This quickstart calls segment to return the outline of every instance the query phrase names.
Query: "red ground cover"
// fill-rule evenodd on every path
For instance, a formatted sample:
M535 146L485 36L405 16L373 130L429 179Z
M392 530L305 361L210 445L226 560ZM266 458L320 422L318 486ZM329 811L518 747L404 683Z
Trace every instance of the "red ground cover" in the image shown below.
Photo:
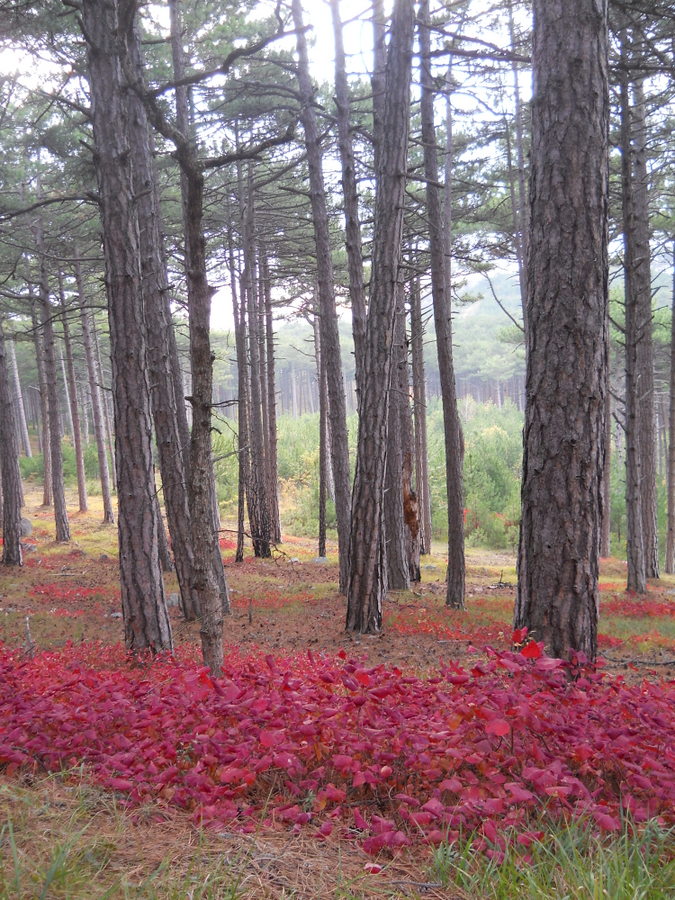
M24 768L55 770L85 764L92 777L132 806L151 800L192 810L195 820L221 827L254 830L259 822L327 836L335 828L374 853L418 842L436 843L478 828L483 849L498 857L506 831L513 829L524 848L539 837L535 825L541 814L585 816L602 830L617 830L625 810L638 822L657 816L665 822L675 821L674 683L629 683L578 668L572 680L563 662L541 656L540 646L529 642L520 653L482 652L471 670L451 664L429 678L406 675L396 668L370 667L345 655L280 658L229 648L224 678L213 680L191 657L193 648L147 666L130 667L121 648L84 644L26 659L0 646L0 763L10 774Z

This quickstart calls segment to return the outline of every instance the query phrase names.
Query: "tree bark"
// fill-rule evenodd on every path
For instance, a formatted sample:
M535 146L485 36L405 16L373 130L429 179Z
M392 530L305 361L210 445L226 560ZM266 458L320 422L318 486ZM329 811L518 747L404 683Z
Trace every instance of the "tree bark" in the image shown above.
M49 300L48 275L42 245L42 229L38 224L36 231L40 258L40 294L41 324L43 336L44 358L48 403L50 441L49 445L55 524L55 541L61 543L70 542L70 532L67 511L63 470L62 438L57 387L55 341L53 322L54 311Z
M262 287L264 304L264 331L265 335L264 350L266 356L265 381L267 420L266 425L268 456L268 494L270 510L271 536L274 543L280 543L282 539L279 504L278 477L278 457L276 373L272 289L266 249L261 248L260 262Z
M67 311L66 300L63 285L63 275L59 271L59 297L61 305L61 322L63 330L64 350L65 350L64 365L65 375L69 389L70 412L72 423L77 476L79 511L83 513L88 510L88 502L81 425L71 339Z
M159 537L152 453L152 425L150 393L146 364L147 348L141 266L142 253L136 209L132 157L129 135L128 91L122 71L122 60L128 51L124 45L133 26L135 5L116 1L103 4L90 0L82 3L83 29L87 42L96 163L102 220L112 357L119 514L118 526L121 591L126 646L132 652L172 650L172 639L159 560Z
M388 438L388 416L397 293L400 289L400 265L409 124L411 59L414 25L412 0L397 0L394 7L386 69L383 131L388 137L381 147L377 178L371 285L364 352L363 379L357 445L357 458L352 503L352 524L350 538L350 572L346 629L358 633L378 634L382 627L382 605L386 590L386 552L382 517Z
M420 532L419 537L421 554L429 554L431 549L432 529L428 464L426 408L427 409L425 372L423 351L424 335L421 306L421 295L419 279L415 278L411 286L410 295L410 331L412 366L414 439L415 449L415 485L419 510L419 522Z
M667 464L667 536L665 564L664 568L666 573L671 574L675 572L675 237L672 238L672 246L673 276L672 288L671 311L670 362L669 395L668 453Z
M16 398L16 412L19 428L22 449L25 456L31 459L32 455L32 451L27 423L22 391L15 351L14 340L6 341L6 349L10 374L14 384L14 394Z
M193 621L201 615L200 598L194 586L194 559L186 461L187 447L179 418L179 409L182 405L182 393L177 396L174 357L177 352L170 307L168 278L164 254L160 209L150 127L142 100L133 90L129 96L130 112L130 141L134 162L134 180L137 202L143 295L146 313L147 345L153 418L167 519L180 595L181 612L186 620ZM130 65L134 68L136 82L142 82L143 68L140 45L136 39L129 41ZM219 552L217 566L222 568Z
M106 442L103 404L96 363L96 357L92 334L93 327L90 312L87 308L80 261L76 258L75 269L75 275L80 304L80 317L90 393L95 442L97 450L98 464L103 506L103 524L114 524L115 520L111 491L111 483Z
M366 301L357 178L350 117L350 98L346 70L342 28L339 9L339 0L330 0L335 48L335 96L338 142L342 173L342 185L345 222L345 244L347 257L357 391L358 398L366 326Z
M408 590L410 586L410 570L407 549L407 533L404 508L403 477L402 420L402 402L400 369L405 363L405 332L403 298L403 285L398 285L392 349L392 370L389 394L388 425L384 503L384 538L386 542L387 586L393 590ZM405 396L407 403L407 390Z
M420 8L420 22L419 35L421 54L421 117L429 242L432 292L444 426L448 530L448 558L446 604L451 608L464 609L465 579L463 512L463 442L457 404L452 349L452 334L450 288L450 261L443 235L443 218L438 177L437 145L434 121L434 100L431 64L429 7L428 0L422 0ZM450 207L446 212L446 241L450 242L452 222ZM448 152L450 156L452 147L450 133Z
M310 199L314 230L322 351L325 355L328 383L331 449L331 461L334 478L339 560L339 590L346 593L350 571L349 553L350 541L350 496L349 455L345 397L334 286L328 218L323 176L320 140L309 69L308 55L300 0L292 0L293 21L297 32L298 80L303 105L300 116L304 131L309 175Z
M48 389L45 371L44 341L42 331L39 326L37 311L33 306L31 317L37 369L40 400L41 448L43 459L43 497L42 506L47 507L52 505L53 496L52 489L51 454L50 449L51 444L50 435Z
M328 467L328 405L329 401L328 397L325 361L321 352L319 317L315 314L312 321L314 335L315 353L319 399L319 476L318 495L318 555L321 559L326 556L326 527Z
M630 74L624 70L621 75L620 94L621 110L622 203L624 247L624 274L626 317L626 389L628 444L630 448L626 466L637 467L627 475L627 501L630 494L627 516L629 520L628 541L642 542L642 547L628 548L628 588L642 592L646 589L646 578L659 575L656 482L656 451L654 397L654 370L652 328L652 298L648 193L648 177L646 165L646 129L643 88L639 78L633 82L631 91ZM628 32L623 30L621 59L629 67L632 57ZM644 564L644 578L641 570Z
M21 527L22 487L18 458L19 453L17 421L14 392L12 388L12 377L8 364L7 346L1 319L0 322L0 472L2 487L2 523L3 537L2 564L6 566L22 566Z
M594 0L534 0L534 73L532 162L528 281L527 388L524 439L521 528L514 627L524 628L556 658L578 651L593 660L597 649L598 557L602 507L602 478L605 450L605 399L608 338L607 327L608 68L607 63L607 3Z
M247 450L249 461L247 493L250 529L255 557L266 558L271 557L271 523L267 492L269 485L267 475L267 462L265 452L265 434L262 409L263 393L263 379L261 373L260 338L259 330L260 322L257 287L257 258L255 240L255 221L252 179L249 171L246 199L242 205L242 226L244 258L241 298L246 304L248 327L248 434L249 438Z

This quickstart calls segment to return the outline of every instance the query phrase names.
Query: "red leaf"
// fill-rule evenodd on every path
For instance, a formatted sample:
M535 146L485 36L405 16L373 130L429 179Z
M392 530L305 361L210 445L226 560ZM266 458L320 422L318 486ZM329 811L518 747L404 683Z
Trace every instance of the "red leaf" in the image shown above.
M503 736L507 734L511 731L511 727L507 721L503 719L492 719L486 726L486 732L492 734Z
M520 654L524 657L530 659L539 659L543 654L543 647L542 643L531 641L520 650Z

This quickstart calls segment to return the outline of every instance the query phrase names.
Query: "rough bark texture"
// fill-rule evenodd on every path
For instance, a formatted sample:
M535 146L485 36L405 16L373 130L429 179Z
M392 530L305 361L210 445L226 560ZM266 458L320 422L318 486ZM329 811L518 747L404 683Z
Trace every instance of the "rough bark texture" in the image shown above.
M667 510L667 531L666 552L664 569L666 573L672 574L675 570L675 238L672 239L673 276L671 305L670 368L669 391L668 446L667 467L667 487L668 491Z
M410 334L412 367L415 476L415 486L419 511L419 538L421 554L429 554L431 546L432 530L428 465L426 409L426 390L424 360L424 332L421 309L421 294L419 280L415 279L411 285L410 300Z
M350 571L346 628L357 633L378 634L382 626L382 605L386 590L385 547L382 516L388 438L389 398L397 296L400 289L400 266L403 211L405 194L410 98L411 58L414 24L412 0L397 0L393 14L385 80L384 133L388 136L380 151L377 181L371 285L364 353L363 374L350 538Z
M316 265L319 301L322 352L325 356L328 382L331 452L331 462L334 478L339 560L339 590L346 593L350 568L349 558L350 536L350 485L348 437L346 419L346 407L335 297L328 218L322 168L322 157L319 132L309 71L308 55L300 0L292 0L293 21L297 31L298 81L303 104L300 116L304 131L309 175L309 185L316 251Z
M20 434L22 451L26 457L32 457L32 451L28 429L18 368L15 351L14 340L6 341L6 349L10 373L14 384L14 393L16 400L16 411Z
M15 407L15 396L12 387L12 376L8 364L6 342L2 325L0 320L0 471L2 487L2 531L3 537L2 564L6 566L22 566L21 533L21 518L22 496L21 478L18 459L19 452L18 435L18 425Z
M621 114L622 198L624 250L625 340L626 351L627 459L627 513L629 542L641 543L642 547L628 548L628 589L644 591L647 587L645 579L659 575L656 482L656 453L654 391L654 370L652 328L652 294L650 256L650 230L648 199L648 177L646 163L646 127L643 89L640 79L629 85L629 74L624 70L621 76ZM631 57L628 33L622 35L622 60L626 66L630 65Z
M49 410L47 381L45 371L44 344L43 335L38 323L37 311L33 308L31 317L37 369L40 400L40 413L41 435L40 447L43 457L43 506L48 507L52 505L52 484L50 444Z
M438 185L438 165L433 103L434 99L430 51L429 0L423 0L420 9L421 88L421 116L427 214L429 226L429 246L435 329L443 411L445 449L448 531L448 558L446 604L452 608L464 608L465 575L463 513L463 442L457 406L452 349L452 334L450 292L450 261L445 242L450 240L452 223L451 208L446 210L445 221L446 236L444 240L440 189Z
M604 423L607 356L607 139L608 117L607 58L607 8L605 0L535 0L533 126L528 289L528 350L519 572L514 627L525 627L553 656L566 657L574 650L594 659L597 646L598 554L601 521L605 431Z
M245 261L242 282L241 301L246 303L248 326L248 433L249 439L247 449L249 460L247 487L247 496L251 537L255 557L266 558L271 557L271 523L267 493L269 485L266 475L267 463L265 452L265 434L263 422L263 379L261 373L260 334L260 322L257 287L257 258L255 242L255 221L253 203L252 177L249 171L246 199L243 205L242 228Z
M63 284L62 274L59 272L59 293L62 311L61 318L65 353L64 366L69 392L69 398L72 424L77 476L79 509L80 512L86 512L88 508L86 478L85 471L80 410L78 399L69 323Z
M350 117L350 98L346 70L344 45L338 0L330 0L335 48L335 96L338 143L342 172L342 185L345 222L345 245L347 257L357 391L358 396L366 326L366 294L364 276L357 178Z
M103 403L101 395L101 388L97 375L95 351L92 335L93 326L90 312L86 306L85 293L80 264L78 259L75 268L75 274L80 303L80 318L91 402L94 435L97 451L99 473L104 513L103 524L114 524L115 520L111 492L111 483L106 444Z
M171 316L168 279L163 249L163 237L160 229L161 216L151 142L151 132L144 106L139 96L132 91L129 97L130 111L130 139L134 163L134 179L142 256L141 268L147 333L147 345L153 418L167 519L180 595L181 609L186 620L194 620L200 616L200 598L194 587L191 517L187 485L186 447L177 414L182 402L182 395L176 395L173 355L177 352ZM129 48L136 81L142 82L142 60L139 42L132 40Z
M56 357L53 321L53 311L49 298L48 276L44 256L42 256L40 268L40 292L41 324L43 335L44 359L48 401L50 441L48 451L50 456L55 525L55 538L57 542L66 543L70 541L70 533L65 495L60 414L56 374ZM38 238L38 244L41 245L41 234Z
M318 316L314 315L312 322L314 335L315 353L319 399L319 469L318 514L318 556L322 558L326 556L326 512L328 469L328 402L327 383L324 358L321 353L320 332Z
M389 395L388 432L384 503L384 525L386 546L387 576L387 586L393 590L408 590L410 586L410 573L407 549L407 540L403 492L403 455L401 427L402 423L402 406L404 397L401 391L400 368L405 365L405 332L402 285L398 287L392 351L392 371Z
M402 331L400 348L401 356L396 368L398 379L396 387L399 398L399 417L401 440L401 479L405 528L404 534L406 558L410 582L417 582L421 581L420 558L420 513L418 497L413 487L415 448L414 444L415 440L412 410L410 402L410 374L408 360L409 346L404 312L400 324Z
M81 8L87 43L95 145L95 157L101 203L112 356L119 513L119 550L122 604L126 645L134 653L149 649L155 652L172 648L171 630L165 602L163 581L159 563L158 528L152 455L152 422L146 360L146 328L141 276L141 252L135 206L134 183L129 138L129 112L120 59L126 52L123 42L133 24L135 4L86 0Z
M266 358L265 374L266 416L266 437L268 472L268 488L267 492L269 501L272 539L275 543L280 543L282 538L279 504L278 481L278 453L276 379L274 328L272 297L272 287L266 250L262 249L261 258L261 283L264 305L264 332L265 336L264 351Z

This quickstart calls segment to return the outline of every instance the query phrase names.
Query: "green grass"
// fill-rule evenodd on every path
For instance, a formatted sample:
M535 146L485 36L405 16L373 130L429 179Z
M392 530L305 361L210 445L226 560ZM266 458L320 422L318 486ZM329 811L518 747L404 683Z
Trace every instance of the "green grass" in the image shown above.
M542 841L533 843L527 851L513 840L507 845L502 862L493 862L475 850L471 838L460 845L442 845L434 853L430 875L447 887L458 887L471 896L494 900L584 900L670 900L675 894L675 831L663 829L656 821L648 823L637 832L627 823L622 833L602 840L585 828L582 821L562 825L543 827L545 835Z

